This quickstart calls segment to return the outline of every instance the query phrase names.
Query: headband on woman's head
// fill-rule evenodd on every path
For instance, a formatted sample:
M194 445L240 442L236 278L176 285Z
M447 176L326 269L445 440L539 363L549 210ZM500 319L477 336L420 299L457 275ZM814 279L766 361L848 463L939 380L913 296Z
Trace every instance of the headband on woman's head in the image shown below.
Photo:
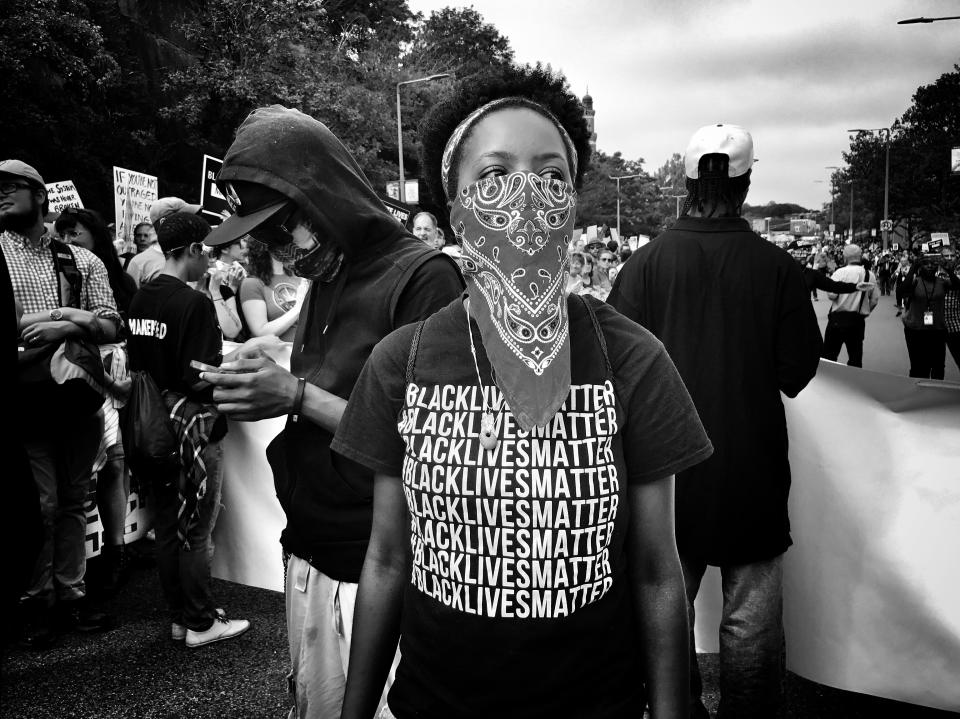
M522 97L512 96L494 100L476 109L458 125L445 145L441 162L441 181L448 200L456 194L456 177L448 177L464 138L480 119L494 110L504 107L525 107L541 114L550 120L558 130L566 148L569 158L571 178L575 178L578 166L578 156L574 145L568 133L554 114L541 104Z

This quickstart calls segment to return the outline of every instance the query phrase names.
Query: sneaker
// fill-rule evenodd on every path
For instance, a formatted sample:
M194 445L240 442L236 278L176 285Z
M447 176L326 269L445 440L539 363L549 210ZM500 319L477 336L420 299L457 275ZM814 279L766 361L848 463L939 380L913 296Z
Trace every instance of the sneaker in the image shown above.
M48 607L33 603L28 601L24 606L23 628L18 640L19 645L23 648L33 650L44 651L52 647L55 641L56 637L52 612Z
M185 643L188 648L195 648L219 641L239 636L249 629L250 624L248 620L242 619L229 620L225 615L218 615L210 628L205 631L199 632L188 629L186 635Z
M92 605L86 596L78 599L61 601L56 604L54 610L56 627L62 631L75 630L82 633L93 633L105 631L114 628L114 622L111 616L98 610Z
M175 622L171 623L171 639L175 641L185 641L187 634L187 630L186 626ZM225 611L221 608L216 608L215 611L218 617L226 618Z

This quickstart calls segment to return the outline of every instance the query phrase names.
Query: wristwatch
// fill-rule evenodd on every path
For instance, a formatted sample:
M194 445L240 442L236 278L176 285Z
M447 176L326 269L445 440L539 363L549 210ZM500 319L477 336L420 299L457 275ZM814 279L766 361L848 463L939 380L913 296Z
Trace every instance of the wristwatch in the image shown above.
M51 321L57 321L62 320L63 314L60 308L57 308L50 310L49 316Z

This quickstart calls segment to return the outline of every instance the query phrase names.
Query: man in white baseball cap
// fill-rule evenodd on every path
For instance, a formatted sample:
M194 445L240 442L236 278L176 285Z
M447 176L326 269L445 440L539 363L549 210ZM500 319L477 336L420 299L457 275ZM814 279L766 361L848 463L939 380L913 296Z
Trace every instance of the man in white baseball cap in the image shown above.
M693 604L707 565L720 567L724 599L720 639L721 687L720 716L775 717L781 705L783 672L782 559L791 542L787 510L790 474L787 452L787 430L781 393L794 398L814 376L819 362L821 335L799 264L786 252L755 234L739 214L748 192L755 150L750 133L738 125L716 124L700 128L691 139L684 157L687 195L681 217L666 231L633 254L620 270L607 302L662 340L688 388L716 451L710 458L676 477L676 534L688 599L691 653L690 718L709 718L701 699L702 684L693 641Z

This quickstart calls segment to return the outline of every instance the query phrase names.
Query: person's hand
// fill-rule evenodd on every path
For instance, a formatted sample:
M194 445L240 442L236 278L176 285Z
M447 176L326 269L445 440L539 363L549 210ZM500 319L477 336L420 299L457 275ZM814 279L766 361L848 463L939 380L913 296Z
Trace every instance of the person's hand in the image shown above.
M233 419L249 421L281 416L290 412L296 392L298 379L258 349L258 356L223 363L220 367L221 372L201 372L200 378L214 386L213 399L218 410Z
M865 281L859 282L856 285L858 291L867 291L873 289L876 283Z
M53 321L39 322L32 325L23 330L21 337L26 345L34 347L52 343L58 343L70 335L70 328L76 326L72 322L65 320Z
M276 356L281 355L292 346L292 342L281 340L277 335L269 334L251 338L223 357L223 362L228 363L240 359L253 359L263 357L274 360Z
M227 270L227 280L231 288L236 292L245 276L246 276L246 273L242 266L237 263L233 263Z

